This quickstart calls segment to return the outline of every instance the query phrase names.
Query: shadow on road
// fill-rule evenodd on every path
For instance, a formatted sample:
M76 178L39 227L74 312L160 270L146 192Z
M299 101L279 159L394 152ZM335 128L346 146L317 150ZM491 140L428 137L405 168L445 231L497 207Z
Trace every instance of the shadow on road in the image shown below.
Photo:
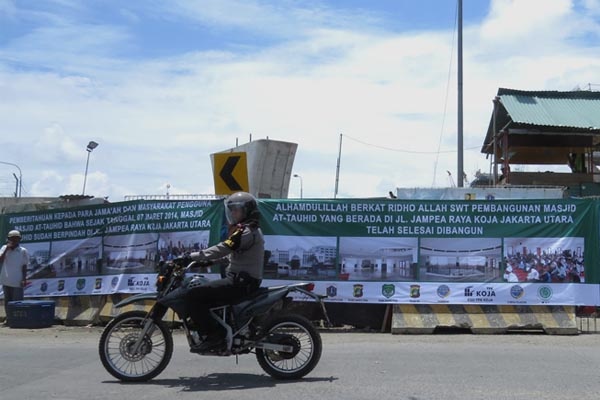
M228 373L215 373L204 376L198 377L182 377L178 379L155 379L147 382L137 383L128 383L128 385L132 384L143 385L157 385L172 388L179 388L185 392L219 391L230 390L236 390L260 388L268 388L283 384L296 383L327 382L333 382L339 378L333 377L307 377L296 380L276 380L269 376L263 375ZM120 382L109 382L112 383L122 383Z

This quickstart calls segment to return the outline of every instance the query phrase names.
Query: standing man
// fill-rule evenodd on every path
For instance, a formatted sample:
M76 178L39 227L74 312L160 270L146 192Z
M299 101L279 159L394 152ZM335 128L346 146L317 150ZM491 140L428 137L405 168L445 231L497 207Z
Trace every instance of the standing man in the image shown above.
M5 315L8 316L8 302L13 301L23 300L26 281L27 266L29 262L29 258L27 250L20 245L21 235L19 231L15 230L11 230L8 234L7 243L0 248L0 282L3 286L4 298Z

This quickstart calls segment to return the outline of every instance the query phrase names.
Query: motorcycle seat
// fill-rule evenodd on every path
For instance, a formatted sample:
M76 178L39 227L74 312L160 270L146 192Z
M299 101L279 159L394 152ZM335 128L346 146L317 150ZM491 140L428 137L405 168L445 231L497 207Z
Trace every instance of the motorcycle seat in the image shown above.
M270 288L260 287L259 289L252 293L237 299L229 300L216 301L211 303L211 308L214 307L233 306L253 299L259 296L268 292Z

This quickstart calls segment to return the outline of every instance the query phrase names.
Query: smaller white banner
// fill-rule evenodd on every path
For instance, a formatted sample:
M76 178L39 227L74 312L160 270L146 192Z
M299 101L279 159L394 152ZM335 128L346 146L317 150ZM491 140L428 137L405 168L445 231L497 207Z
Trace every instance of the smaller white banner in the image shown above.
M316 281L314 292L328 296L325 301L350 303L393 304L455 304L498 305L600 305L600 284L571 284L511 283L452 283L370 282L334 281ZM139 293L155 291L156 274L125 274L121 275L94 276L65 278L39 279L29 281L25 291L25 297L75 296L80 295L102 295L118 293ZM277 286L300 281L264 280L262 286ZM208 279L219 279L218 274L204 274Z

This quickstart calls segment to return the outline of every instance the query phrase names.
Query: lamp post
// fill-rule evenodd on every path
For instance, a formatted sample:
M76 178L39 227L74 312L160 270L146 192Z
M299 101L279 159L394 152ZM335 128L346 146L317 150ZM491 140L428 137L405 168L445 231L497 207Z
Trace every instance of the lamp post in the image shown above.
M0 161L0 164L10 165L15 167L18 169L19 173L18 183L17 186L17 190L15 190L15 197L21 197L22 189L22 172L20 167L16 164L8 162Z
M83 186L82 195L85 195L85 190L87 178L88 169L90 156L91 152L99 145L98 143L94 141L90 141L86 148L87 153L88 151L87 158L85 172L84 177L84 181Z
M292 176L300 179L300 197L302 200L303 196L303 180L301 176L297 174L295 174Z

